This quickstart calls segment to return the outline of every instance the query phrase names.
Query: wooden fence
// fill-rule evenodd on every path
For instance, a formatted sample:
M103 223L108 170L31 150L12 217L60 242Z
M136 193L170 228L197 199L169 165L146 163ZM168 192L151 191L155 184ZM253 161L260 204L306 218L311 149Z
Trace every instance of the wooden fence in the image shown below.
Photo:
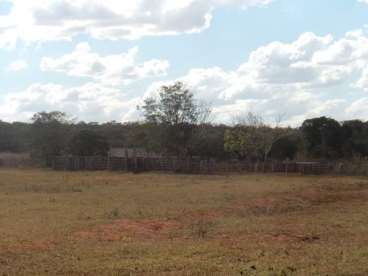
M17 168L28 167L32 165L32 161L29 154L25 153L0 153L0 168Z
M105 170L135 172L160 171L167 172L202 174L209 174L239 172L280 173L323 174L334 172L334 166L329 164L300 162L270 162L262 163L258 162L254 163L250 162L232 161L220 162L213 160L202 160L194 158L190 159L164 158L125 158L93 156L94 157L83 157L76 156L72 157L55 157L52 163L52 168L56 170L76 171L91 170L89 171Z

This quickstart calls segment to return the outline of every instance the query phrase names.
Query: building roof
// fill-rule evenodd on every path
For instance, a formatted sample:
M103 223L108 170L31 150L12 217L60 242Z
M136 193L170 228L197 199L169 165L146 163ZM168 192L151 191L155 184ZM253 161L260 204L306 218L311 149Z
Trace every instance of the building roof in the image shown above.
M150 152L143 148L112 148L109 153L111 157L118 157L122 158L129 157L129 158L136 157L161 157L161 155L153 152Z

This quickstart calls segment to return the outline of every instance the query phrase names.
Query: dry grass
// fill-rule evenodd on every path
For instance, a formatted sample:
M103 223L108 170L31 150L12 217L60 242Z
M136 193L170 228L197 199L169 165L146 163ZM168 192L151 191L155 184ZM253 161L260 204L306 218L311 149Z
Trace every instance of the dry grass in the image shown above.
M368 275L368 178L348 177L306 177L274 175L195 176L151 174L135 175L103 172L89 173L65 173L36 170L0 170L0 275Z

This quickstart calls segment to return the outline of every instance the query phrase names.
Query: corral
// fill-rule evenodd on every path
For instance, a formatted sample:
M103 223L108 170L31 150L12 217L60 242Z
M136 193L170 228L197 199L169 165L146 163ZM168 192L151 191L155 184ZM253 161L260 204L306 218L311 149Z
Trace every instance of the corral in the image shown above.
M94 172L65 172L42 170L0 170L0 275L368 275L368 249L368 221L368 177L307 176L274 174L202 175L183 175L151 173L137 174L104 171Z
M13 168L17 168L22 167L29 166L32 162L30 158L30 154L26 153L14 153L0 152L0 167Z
M134 157L130 158L116 157L90 156L61 156L53 158L51 166L54 170L63 171L81 171L85 170L92 171L110 170L115 171L138 172L179 172L184 173L207 174L245 172L251 172L255 173L259 172L268 173L290 173L313 174L317 175L335 172L336 168L336 164L323 163L317 162L282 162L278 161L262 162L253 162L234 160L221 161L211 160L202 160L198 158L192 158L182 159L170 157L161 157L157 158L147 157Z

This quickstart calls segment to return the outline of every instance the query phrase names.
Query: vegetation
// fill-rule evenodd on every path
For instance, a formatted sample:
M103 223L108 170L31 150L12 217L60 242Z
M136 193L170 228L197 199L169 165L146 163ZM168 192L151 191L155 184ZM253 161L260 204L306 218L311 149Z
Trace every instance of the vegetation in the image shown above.
M210 108L195 99L192 92L186 88L183 83L178 82L170 86L164 86L158 92L157 97L148 98L143 106L139 107L145 119L143 122L129 123L108 122L103 124L95 123L78 122L62 112L41 112L34 115L30 124L17 122L11 123L0 122L0 152L31 152L34 159L46 163L55 155L105 155L110 147L142 148L148 151L172 156L187 157L199 156L203 159L215 158L220 160L233 159L264 161L271 159L284 160L288 159L313 160L357 159L368 157L368 123L358 120L339 122L331 118L322 117L306 120L299 128L281 127L279 123L273 126L266 124L260 115L249 113L236 119L235 124L231 125L221 125L209 123Z
M69 144L70 154L77 156L108 156L109 146L108 142L106 138L92 131L86 130L82 130L73 137L72 138Z
M225 150L232 153L235 153L239 159L258 160L267 161L273 147L278 140L284 137L288 136L289 129L277 127L273 128L268 126L264 123L262 118L251 113L248 113L245 118L241 118L239 122L233 128L226 131L225 136Z
M31 120L33 122L30 128L31 134L31 144L30 151L33 153L34 157L38 158L47 162L54 156L60 155L64 153L67 147L67 141L64 137L68 136L70 121L65 113L55 111L49 113L45 112L41 112L34 115Z
M159 137L161 146L161 150L168 154L179 156L188 156L190 152L191 144L193 137L198 130L198 125L205 122L210 111L201 104L196 102L193 95L180 81L171 86L163 86L159 92L158 98L150 98L146 99L145 104L142 108L146 122L154 126L154 127L150 129L160 133Z
M65 173L36 170L0 170L0 275L367 275L368 251L367 245L368 183L367 178L355 177L307 177L267 175L198 176L147 174L138 175L102 172Z

